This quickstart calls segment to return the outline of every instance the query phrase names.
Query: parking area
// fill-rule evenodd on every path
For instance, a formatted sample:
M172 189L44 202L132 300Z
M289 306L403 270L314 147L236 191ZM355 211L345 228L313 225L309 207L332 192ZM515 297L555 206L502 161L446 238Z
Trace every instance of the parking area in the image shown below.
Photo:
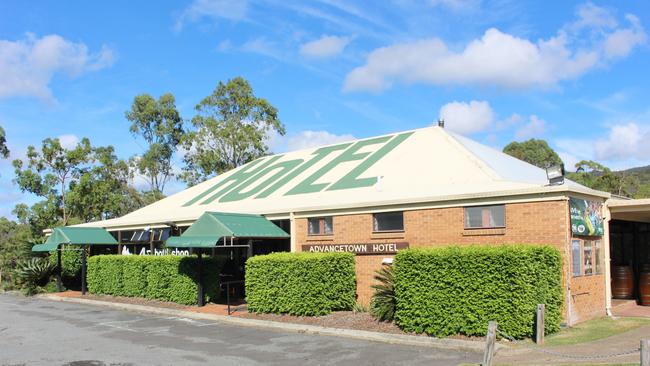
M28 298L0 294L0 365L98 365L235 365L239 366L260 365L454 365L461 363L478 363L482 355L464 351L437 350L433 348L398 345L327 336L286 332L248 327L241 327L212 321L153 315L102 308L86 305L50 301L36 298Z

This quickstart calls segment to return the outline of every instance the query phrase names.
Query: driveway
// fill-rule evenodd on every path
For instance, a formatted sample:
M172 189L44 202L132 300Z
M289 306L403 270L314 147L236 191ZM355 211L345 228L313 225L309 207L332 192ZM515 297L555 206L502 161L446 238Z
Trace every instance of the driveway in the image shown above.
M0 298L0 365L68 365L72 366L135 365L307 365L456 365L460 363L478 363L482 355L464 351L437 350L432 348L398 345L327 336L295 333L249 327L242 327L216 322L153 315L109 309L99 307L3 294Z

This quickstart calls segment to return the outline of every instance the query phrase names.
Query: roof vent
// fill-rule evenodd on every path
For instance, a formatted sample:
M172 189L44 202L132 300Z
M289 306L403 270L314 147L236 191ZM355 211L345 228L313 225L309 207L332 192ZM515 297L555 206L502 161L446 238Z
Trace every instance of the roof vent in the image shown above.
M444 119L440 118L442 119L439 119L437 123L438 127L444 128L445 123Z

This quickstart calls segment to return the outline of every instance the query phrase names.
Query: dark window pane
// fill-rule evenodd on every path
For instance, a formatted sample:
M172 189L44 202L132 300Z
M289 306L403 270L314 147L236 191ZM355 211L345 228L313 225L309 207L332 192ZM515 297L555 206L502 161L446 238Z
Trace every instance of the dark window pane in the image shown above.
M333 233L332 217L319 217L315 218L308 218L308 235L329 235Z
M373 231L377 232L380 231L400 231L404 230L403 212L389 212L387 213L378 213L373 215Z

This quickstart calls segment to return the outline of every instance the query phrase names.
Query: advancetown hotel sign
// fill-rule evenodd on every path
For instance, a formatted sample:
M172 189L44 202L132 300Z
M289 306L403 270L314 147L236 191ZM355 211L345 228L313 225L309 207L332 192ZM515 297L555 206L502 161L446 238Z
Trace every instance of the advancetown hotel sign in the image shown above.
M302 245L302 252L346 252L358 254L394 254L399 250L408 248L408 243L404 242L400 242L396 243L381 243L359 244L310 244Z

